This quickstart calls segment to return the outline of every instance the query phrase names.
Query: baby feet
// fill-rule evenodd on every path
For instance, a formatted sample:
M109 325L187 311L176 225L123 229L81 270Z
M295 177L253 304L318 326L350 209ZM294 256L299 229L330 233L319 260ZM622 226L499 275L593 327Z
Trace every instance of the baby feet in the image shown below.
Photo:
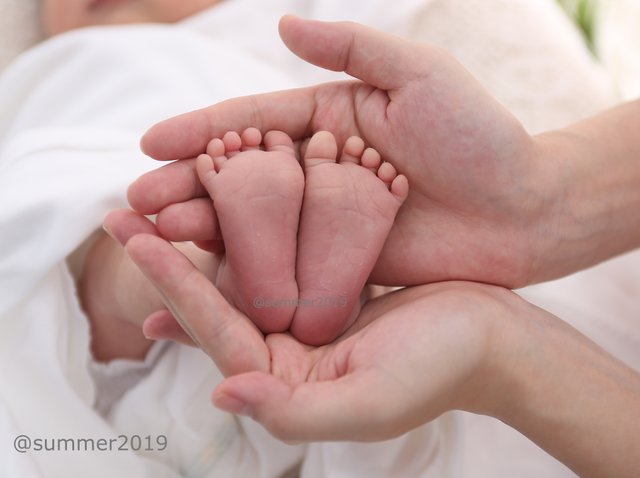
M298 237L298 249L296 277L300 292L299 303L291 327L292 334L303 342L314 345L326 344L332 341L346 329L359 313L361 293L382 249L398 211L408 194L408 183L406 177L399 175L390 163L383 163L378 152L365 146L363 140L354 136L347 140L339 158L335 138L330 132L319 132L312 137L307 146L303 160L305 175L305 191Z
M360 294L383 246L399 209L409 193L407 180L388 163L383 163L377 151L366 147L360 138L352 137L345 144L339 158L335 138L328 132L316 133L309 142L303 158L304 174L296 158L293 143L286 134L275 131L266 134L261 150L262 137L257 129L251 127L240 136L229 132L223 139L215 139L208 145L207 154L198 158L197 169L201 181L213 199L227 253L218 273L217 286L265 332L283 331L290 327L293 335L303 342L314 345L329 343L344 331L359 312Z
M219 289L265 333L282 332L289 328L297 304L298 290L296 282L296 249L299 219L304 187L304 174L295 155L293 142L286 134L275 131L267 133L264 138L256 128L249 128L241 136L232 132L226 134L222 140L216 138L208 144L207 155L201 155L197 160L197 169L200 180L212 198L224 240L226 254L219 268L216 283Z

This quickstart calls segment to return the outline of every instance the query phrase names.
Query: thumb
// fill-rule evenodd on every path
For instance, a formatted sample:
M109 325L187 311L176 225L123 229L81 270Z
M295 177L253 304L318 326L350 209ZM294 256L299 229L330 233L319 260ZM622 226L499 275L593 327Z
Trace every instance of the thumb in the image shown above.
M343 71L375 87L386 90L398 89L404 86L414 77L428 73L428 48L398 37L383 33L369 27L350 22L333 23L304 19L290 15L282 17L279 26L280 36L289 49L299 57L317 66L334 71Z
M250 372L225 379L214 391L213 400L215 406L232 413L250 416L261 424L275 437L286 442L298 442L347 440L364 441L382 440L398 435L407 430L398 428L398 421L393 412L394 407L392 394L380 394L380 384L374 373L349 374L336 380L302 383L292 386L275 376L259 372Z

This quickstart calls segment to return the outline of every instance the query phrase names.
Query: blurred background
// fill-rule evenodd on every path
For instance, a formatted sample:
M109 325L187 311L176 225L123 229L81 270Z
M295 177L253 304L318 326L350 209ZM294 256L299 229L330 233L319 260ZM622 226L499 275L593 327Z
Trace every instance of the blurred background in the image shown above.
M624 99L636 98L640 96L640 26L640 0L557 0L582 31L586 42L593 53L604 65L614 80L619 91L619 95ZM24 48L32 45L39 39L40 33L33 21L38 3L34 0L0 0L0 70ZM24 28L29 21L34 24L32 28Z
M640 0L557 0L581 29L588 44L593 53L604 65L615 81L621 96L625 99L636 98L640 96Z

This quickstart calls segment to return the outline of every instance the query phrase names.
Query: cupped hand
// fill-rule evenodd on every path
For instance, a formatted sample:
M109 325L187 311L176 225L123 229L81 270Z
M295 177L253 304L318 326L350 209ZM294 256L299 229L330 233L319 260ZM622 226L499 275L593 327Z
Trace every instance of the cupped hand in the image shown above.
M494 317L505 315L505 304L515 295L499 288L472 283L452 282L409 288L382 296L367 303L353 326L337 342L317 348L302 344L287 334L262 335L248 318L228 304L211 282L180 252L133 214L119 220L130 221L131 228L142 232L130 237L108 218L111 232L120 242L126 243L126 250L150 281L158 288L170 312L158 312L148 319L145 329L153 338L168 338L194 342L212 358L227 378L214 392L214 404L229 411L252 416L277 437L289 441L332 440L380 440L399 435L454 408L477 409L491 374L489 358ZM173 316L179 321L182 329L176 329Z
M493 314L505 312L499 298L505 291L472 283L450 282L409 288L388 294L367 303L353 327L336 342L316 349L304 346L288 335L273 335L265 338L271 357L271 370L256 371L229 377L216 388L213 398L217 406L231 412L247 415L264 425L274 436L288 442L336 440L377 441L396 437L453 409L484 410L491 407L488 395L493 380L490 363Z
M369 301L351 329L334 343L318 348L302 345L289 335L275 334L264 337L247 318L231 307L198 269L135 214L121 212L121 221L113 223L112 234L120 240L148 278L158 287L167 305L184 329L181 336L170 313L163 310L148 318L146 330L157 338L176 338L195 342L214 360L227 378L214 390L213 401L219 408L253 417L277 437L286 441L348 440L369 441L393 438L452 409L460 409L495 417L512 426L581 475L636 477L638 466L638 414L640 410L640 375L554 316L532 306L505 289L475 283L449 282L409 288ZM116 225L125 222L140 233L130 238Z
M542 177L535 156L534 142L518 121L497 102L452 56L439 48L413 43L352 23L325 23L286 17L280 23L281 36L292 51L305 60L328 69L345 71L362 81L337 82L308 88L236 99L160 123L148 132L142 142L144 151L158 159L191 158L204 151L208 141L228 131L254 126L264 130L281 129L297 140L303 140L319 129L332 131L341 142L351 135L359 135L408 177L411 189L372 275L372 282L394 285L412 285L450 279L469 279L513 287L536 281L533 256L543 230L543 205L553 174ZM159 213L158 226L165 237L172 240L214 240L219 238L213 209L197 179L192 160L185 159L145 175L129 188L131 206L143 214Z

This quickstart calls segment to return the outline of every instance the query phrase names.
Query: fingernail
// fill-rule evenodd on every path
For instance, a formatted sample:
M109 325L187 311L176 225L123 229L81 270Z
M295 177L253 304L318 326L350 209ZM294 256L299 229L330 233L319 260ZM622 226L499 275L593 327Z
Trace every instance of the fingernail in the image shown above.
M250 416L251 412L250 407L244 402L236 398L223 393L214 395L213 402L216 407L233 414L245 416Z
M103 230L112 238L115 239L114 235L112 233L109 228L108 228L106 224L103 223L102 226Z
M152 341L156 341L161 340L161 338L153 336L153 334L150 334L143 329L142 332L145 339ZM144 327L144 323L143 326Z
M117 236L113 234L113 233L105 223L104 224L103 222L102 227L106 234L112 238L113 240L119 244L124 247L126 245L121 241L119 240Z

